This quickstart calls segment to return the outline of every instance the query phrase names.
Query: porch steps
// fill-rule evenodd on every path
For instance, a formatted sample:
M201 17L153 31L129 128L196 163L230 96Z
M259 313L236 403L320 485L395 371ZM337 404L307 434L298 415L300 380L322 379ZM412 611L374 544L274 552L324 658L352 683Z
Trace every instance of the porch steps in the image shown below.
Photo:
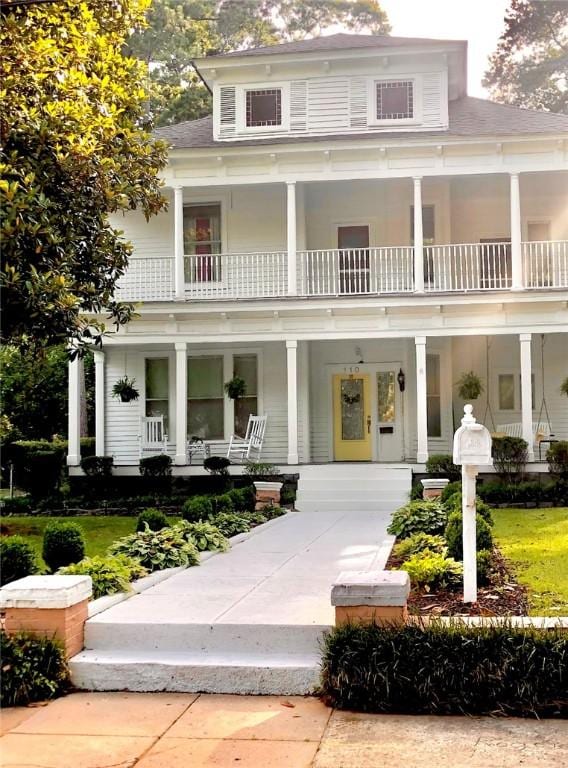
M367 463L336 463L332 464L304 466L300 468L296 506L302 512L330 511L363 512L367 511L390 512L402 505L408 500L412 482L412 473L410 468L405 466L390 466Z

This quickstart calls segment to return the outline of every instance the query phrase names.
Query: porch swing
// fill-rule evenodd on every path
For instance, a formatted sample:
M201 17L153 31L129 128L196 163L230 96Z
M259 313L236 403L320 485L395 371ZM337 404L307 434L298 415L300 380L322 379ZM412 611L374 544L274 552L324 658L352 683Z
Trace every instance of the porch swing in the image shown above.
M545 344L544 334L541 334L540 357L540 369L542 388L542 396L537 420L532 423L532 444L538 446L539 452L539 460L541 460L541 444L553 442L554 435L551 429L551 422L545 392L544 348ZM523 438L522 421L513 423L497 425L492 437L510 436ZM489 391L488 392L486 415L488 410L494 424L493 415L491 409ZM487 372L489 357L489 344L487 347ZM543 421L543 413L547 419Z

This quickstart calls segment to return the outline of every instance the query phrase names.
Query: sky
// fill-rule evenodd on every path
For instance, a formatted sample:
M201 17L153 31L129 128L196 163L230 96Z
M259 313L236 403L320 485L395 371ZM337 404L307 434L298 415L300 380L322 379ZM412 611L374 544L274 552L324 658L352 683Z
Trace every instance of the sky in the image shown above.
M381 7L386 11L392 28L391 34L395 36L426 37L449 39L466 39L468 43L468 92L470 96L488 97L481 83L487 64L488 56L495 50L498 38L503 30L505 12L509 5L509 0L380 0Z

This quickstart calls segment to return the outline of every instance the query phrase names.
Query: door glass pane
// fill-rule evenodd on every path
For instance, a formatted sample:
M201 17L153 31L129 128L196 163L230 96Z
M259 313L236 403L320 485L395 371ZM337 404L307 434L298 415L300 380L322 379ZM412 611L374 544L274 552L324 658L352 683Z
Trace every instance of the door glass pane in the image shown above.
M377 375L378 399L378 419L379 423L391 423L395 421L395 374L393 370L388 372L379 372Z
M341 383L340 393L341 397L341 418L342 440L360 440L364 439L364 404L363 379L343 379Z
M499 404L499 410L514 410L515 399L514 396L514 374L500 374L498 378Z

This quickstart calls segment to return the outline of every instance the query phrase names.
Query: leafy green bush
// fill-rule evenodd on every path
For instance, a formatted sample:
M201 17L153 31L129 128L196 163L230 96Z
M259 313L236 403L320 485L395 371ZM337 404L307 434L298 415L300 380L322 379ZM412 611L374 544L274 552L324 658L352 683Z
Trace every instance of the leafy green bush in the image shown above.
M550 473L565 479L568 479L568 441L565 440L552 443L547 451L546 456L549 466Z
M262 511L254 511L252 512L243 512L239 515L248 520L251 527L260 525L267 522L268 518Z
M296 491L292 488L282 488L280 502L283 505L289 505L294 506L296 499Z
M123 555L115 556L97 556L86 558L79 562L59 569L57 573L72 575L86 575L91 576L93 585L93 598L96 599L102 596L131 591L131 581L135 578L139 578L146 575L147 571L139 562Z
M5 498L1 500L0 505L3 516L10 515L26 515L30 513L32 509L32 500L27 496L18 496L11 498Z
M271 505L266 505L262 510L262 515L269 520L282 516L286 514L288 510L279 506Z
M234 514L224 513L219 513L214 515L210 518L209 522L218 528L225 537L229 538L238 534L246 532L250 530L250 526L249 522L245 517Z
M438 477L447 478L451 481L458 481L461 477L461 468L453 463L453 457L449 454L433 454L428 459L426 463L426 472L433 477Z
M82 528L76 523L56 520L48 523L44 531L42 556L50 571L55 572L60 568L81 561L85 555L85 540Z
M253 485L249 485L242 488L234 489L225 494L231 499L235 512L240 512L253 511L255 506L256 498L255 489Z
M408 572L412 586L429 591L433 589L444 588L457 584L463 575L463 566L452 558L441 553L424 550L410 556L399 569Z
M0 701L1 707L22 706L38 701L55 698L66 690L69 685L69 674L64 651L58 642L51 639L34 636L24 633L9 635L2 633L0 645L1 690Z
M322 689L327 701L334 707L358 711L407 714L458 715L558 716L568 717L568 698L566 694L566 670L568 666L568 635L561 630L543 630L518 629L506 624L481 627L469 627L457 621L449 625L433 622L427 626L381 627L373 625L346 625L333 629L325 640L322 665Z
M244 474L253 477L261 477L265 478L272 477L279 477L278 467L274 464L263 462L255 462L249 460L245 462L244 469Z
M35 498L49 495L56 491L60 484L65 449L59 445L45 441L18 441L9 448L14 466L15 481L18 487L28 492Z
M560 479L547 482L532 481L508 483L497 480L483 483L478 486L478 494L482 500L491 505L502 504L523 504L529 502L535 503L568 504L568 481Z
M186 567L200 564L199 554L194 544L186 540L181 530L173 525L158 531L153 531L148 527L143 531L134 533L117 540L107 549L110 555L122 554L137 560L150 572L181 566Z
M410 494L410 501L415 501L423 499L423 491L424 489L420 480L412 484Z
M521 438L506 436L507 437L494 438L492 442L492 454L495 468L500 477L510 482L515 481L524 471L528 458L528 446L525 440Z
M442 491L440 499L441 502L444 503L452 496L456 493L461 493L461 481L455 481L448 483Z
M397 510L393 514L392 520L387 530L389 534L395 535L399 538L405 538L415 533L420 532L438 534L443 532L447 519L447 515L443 505L436 501L423 501L410 502Z
M22 536L15 535L0 539L0 561L1 565L0 576L0 586L33 574L37 572L36 554L33 548Z
M83 471L88 477L107 478L111 476L114 462L113 456L98 456L91 455L82 458L80 464Z
M397 557L405 559L410 556L421 552L425 550L441 554L447 554L447 547L445 539L441 536L418 532L401 541L396 544L393 550L393 554Z
M157 531L169 525L168 520L165 514L161 511L155 508L149 508L142 511L137 518L136 531L144 531L146 523L152 531Z
M490 527L494 524L491 507L482 500L476 497L476 513L481 516ZM444 504L444 506L448 514L448 516L453 513L462 511L462 499L461 490L451 496Z
M457 560L463 560L463 536L462 513L456 511L449 515L444 535L448 546L448 551L449 555ZM491 550L493 543L491 528L484 518L478 513L476 516L476 548L478 552L482 550Z
M201 520L207 520L214 513L213 501L211 497L205 496L195 496L189 498L184 504L182 510L182 515L183 519L189 522L197 522Z
M209 522L188 522L184 520L174 525L181 530L186 540L193 542L199 551L220 551L225 552L231 547L227 539L216 526Z
M145 457L140 459L139 469L142 476L152 478L161 478L170 477L172 473L172 458L166 454L160 454L153 456Z
M224 475L228 475L228 468L231 463L228 458L220 456L211 456L204 459L203 465L206 470L212 474Z
M214 514L232 514L235 510L234 504L232 499L230 493L226 493L216 497L214 500Z
M481 550L476 552L477 576L478 584L483 585L488 583L492 565L492 552L489 550Z

